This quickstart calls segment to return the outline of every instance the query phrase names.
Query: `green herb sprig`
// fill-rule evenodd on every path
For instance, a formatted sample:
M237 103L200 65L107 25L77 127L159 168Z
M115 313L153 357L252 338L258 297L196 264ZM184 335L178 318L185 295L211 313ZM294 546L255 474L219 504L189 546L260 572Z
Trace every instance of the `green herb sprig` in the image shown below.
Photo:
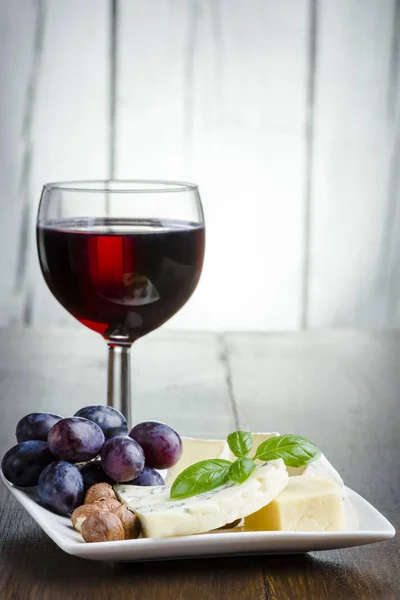
M248 456L252 448L252 434L248 431L239 430L228 435L227 440L230 449L237 459L233 462L221 459L209 459L198 462L185 469L175 480L171 488L170 495L171 499L181 499L212 491L230 481L241 484L249 478L256 468L256 460L267 462L274 459L282 458L286 466L295 467L302 467L318 459L321 453L319 449L309 440L303 437L290 434L281 435L267 439L259 445L253 458Z

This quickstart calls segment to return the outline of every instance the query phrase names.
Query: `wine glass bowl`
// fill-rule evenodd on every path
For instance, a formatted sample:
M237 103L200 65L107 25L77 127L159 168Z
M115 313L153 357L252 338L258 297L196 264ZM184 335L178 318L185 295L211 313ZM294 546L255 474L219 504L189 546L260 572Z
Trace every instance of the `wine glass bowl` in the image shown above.
M44 278L56 299L80 322L109 340L129 344L163 324L181 308L192 294L200 277L204 252L204 223L197 187L191 184L177 184L168 182L75 182L66 184L48 184L44 188L38 216L37 237L40 264Z
M128 411L129 381L129 367L127 350L134 341L163 324L177 312L191 296L200 278L203 261L205 241L204 219L198 188L194 184L160 181L127 181L105 180L52 183L44 186L39 208L37 224L37 242L40 265L45 280L51 292L64 308L80 322L105 338L111 348L124 348L125 363L120 365L119 385L115 385L115 353L110 357L108 402ZM116 399L117 394L126 396L122 403Z

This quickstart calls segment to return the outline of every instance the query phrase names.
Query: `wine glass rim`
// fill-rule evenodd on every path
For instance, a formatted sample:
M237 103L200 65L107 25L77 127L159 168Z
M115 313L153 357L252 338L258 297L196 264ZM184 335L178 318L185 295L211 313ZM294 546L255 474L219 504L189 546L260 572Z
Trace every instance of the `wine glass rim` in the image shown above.
M189 191L198 191L198 185L193 183L187 182L168 180L134 179L106 179L102 180L76 180L46 183L43 189L47 191L55 190L81 192L102 193L165 193ZM116 189L112 187L114 183L122 186Z

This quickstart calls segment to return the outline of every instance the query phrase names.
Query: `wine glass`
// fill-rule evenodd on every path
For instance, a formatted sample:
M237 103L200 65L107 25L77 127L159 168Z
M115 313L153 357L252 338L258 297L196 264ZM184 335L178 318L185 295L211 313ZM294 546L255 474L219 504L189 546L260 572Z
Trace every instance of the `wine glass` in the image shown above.
M201 275L205 241L204 219L198 187L194 184L166 181L100 180L51 183L44 185L39 208L37 223L37 240L39 259L44 278L50 290L63 307L80 322L103 336L108 345L108 405L120 410L131 424L130 375L130 348L133 342L163 324L183 306L194 291Z

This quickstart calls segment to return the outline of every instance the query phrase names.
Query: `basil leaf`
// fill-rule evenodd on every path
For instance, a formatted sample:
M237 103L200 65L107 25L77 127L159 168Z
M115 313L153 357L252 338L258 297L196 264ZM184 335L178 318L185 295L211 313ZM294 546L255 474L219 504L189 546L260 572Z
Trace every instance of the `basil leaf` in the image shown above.
M290 434L287 434L271 438L261 443L256 452L254 460L258 459L263 461L267 461L279 458L282 458L285 464L292 467L300 467L315 461L321 454L320 450L309 440L303 437Z
M247 431L241 431L240 430L229 434L227 438L228 444L233 454L237 457L241 457L246 456L250 451L252 447L252 434Z
M171 499L181 499L206 492L210 491L226 483L229 479L229 470L232 463L229 461L221 459L211 459L201 461L192 465L179 474L175 480L171 488L170 495Z
M253 472L255 470L256 466L252 459L248 457L240 457L232 464L229 470L229 479L235 482L240 484L247 480Z

